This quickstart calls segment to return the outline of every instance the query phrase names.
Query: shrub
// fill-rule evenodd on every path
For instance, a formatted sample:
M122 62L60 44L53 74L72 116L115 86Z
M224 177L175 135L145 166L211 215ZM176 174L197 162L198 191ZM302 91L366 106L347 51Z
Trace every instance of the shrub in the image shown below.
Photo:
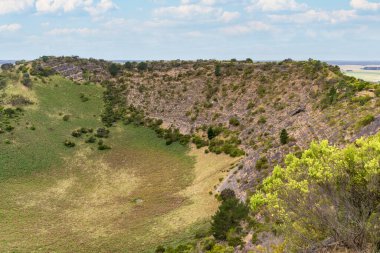
M217 77L221 76L221 65L219 64L218 63L215 67L215 76Z
M268 159L264 156L262 157L260 157L257 161L255 167L258 171L265 169L267 169L269 166Z
M137 69L140 71L144 71L148 69L148 64L145 62L140 62L139 64L138 62Z
M63 121L68 121L70 119L70 115L64 115L63 117Z
M323 240L331 238L345 246L358 252L371 245L374 253L380 249L380 221L379 217L380 191L380 133L367 139L360 139L343 149L331 146L325 140L319 143L313 142L300 159L293 155L288 155L285 160L286 168L276 166L272 175L265 179L262 186L262 191L256 193L251 199L251 208L256 211L261 209L271 214L274 223L281 224L280 230L283 234L287 243L287 252L297 251L302 252L309 250Z
M282 145L284 145L288 143L289 139L288 133L287 133L286 129L282 129L281 133L280 134L280 141Z
M231 119L230 117L229 123L230 125L235 126L239 126L240 124L239 120L237 119L239 118L233 117Z
M223 201L219 207L218 211L216 213L212 218L211 226L211 230L215 238L219 240L227 240L227 233L232 229L240 229L240 223L248 217L248 213L249 211L247 206L235 197L231 197Z
M67 139L64 143L65 146L69 148L75 147L77 145L73 142L68 140Z
M265 117L266 116L260 116L259 121L258 119L258 124L265 124L267 121Z
M95 136L99 138L108 138L109 136L110 131L104 128L98 128L96 132L96 135Z
M87 139L86 140L85 142L88 143L95 143L97 139L93 136L91 136Z
M210 126L207 131L208 139L211 140L219 135L223 130L221 127L214 127Z
M357 126L357 128L363 127L368 125L374 121L375 119L376 118L372 115L366 115L366 116L360 119L356 126Z
M113 63L109 66L109 68L108 69L110 74L114 77L117 76L120 71L121 67L119 64Z

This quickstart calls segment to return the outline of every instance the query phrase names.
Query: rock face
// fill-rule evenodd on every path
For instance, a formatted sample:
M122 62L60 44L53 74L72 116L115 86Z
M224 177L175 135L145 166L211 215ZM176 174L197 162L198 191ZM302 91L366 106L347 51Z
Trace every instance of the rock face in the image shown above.
M370 114L375 116L380 114L379 96L369 96L359 95L368 88L355 89L355 79L343 76L337 68L315 61L299 62L287 61L276 63L258 63L205 61L187 62L182 61L162 62L148 62L148 71L138 71L136 67L124 69L113 79L106 70L110 63L92 60L57 58L53 58L42 64L52 68L64 76L79 81L83 81L87 72L87 79L100 82L105 81L124 87L125 103L142 109L149 117L163 120L166 125L172 126L187 134L194 133L202 126L222 125L232 131L237 131L242 142L241 147L247 152L240 165L220 186L219 190L226 188L233 188L241 199L245 199L249 191L253 190L256 184L271 171L274 165L283 161L284 156L290 152L299 152L308 146L312 140L326 139L338 145L342 145L360 136L378 131L380 127L379 117L370 125L360 131L357 124L363 116ZM290 136L288 145L281 145L279 136L282 129L286 129ZM238 124L232 125L228 123L232 117L238 119ZM215 74L216 64L220 73ZM369 87L373 90L379 87Z

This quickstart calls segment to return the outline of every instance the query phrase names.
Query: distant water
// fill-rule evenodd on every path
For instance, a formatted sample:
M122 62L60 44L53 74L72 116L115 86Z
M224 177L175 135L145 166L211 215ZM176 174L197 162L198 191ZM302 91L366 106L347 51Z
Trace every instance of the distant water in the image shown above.
M0 66L7 63L12 63L13 64L16 62L13 60L0 60Z
M380 61L342 61L336 60L338 61L326 61L328 64L333 65L364 65L380 65Z

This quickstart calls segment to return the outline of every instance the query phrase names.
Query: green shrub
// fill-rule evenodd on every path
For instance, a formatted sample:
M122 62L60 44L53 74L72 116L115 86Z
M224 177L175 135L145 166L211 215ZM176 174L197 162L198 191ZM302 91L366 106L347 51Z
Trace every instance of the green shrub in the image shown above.
M375 119L376 118L372 115L366 115L366 116L360 119L356 126L358 128L366 126L373 122Z
M216 213L212 218L211 226L211 230L215 238L219 240L227 240L227 234L231 229L235 229L239 230L241 221L247 219L249 210L247 206L235 197L228 198L222 202L218 209Z
M74 142L67 140L64 142L64 144L66 147L71 148L75 147L76 145Z
M108 129L102 128L98 128L96 132L95 136L99 138L108 138L109 136L110 131Z
M258 124L265 124L267 121L265 116L260 116L259 121L258 119Z
M380 191L380 133L367 139L361 139L343 149L329 145L327 140L319 143L313 142L308 150L302 153L302 157L298 158L294 155L288 155L285 160L286 168L276 166L271 176L265 179L260 191L253 195L251 199L251 206L254 211L262 211L270 214L273 224L281 224L279 228L287 243L286 252L307 252L324 240L330 238L357 252L366 249L372 248L369 252L377 252L380 248L380 221L379 217Z
M63 117L63 121L69 121L70 117L70 115L64 115Z
M240 124L240 122L238 118L237 117L233 117L229 119L229 124L233 126L239 126Z

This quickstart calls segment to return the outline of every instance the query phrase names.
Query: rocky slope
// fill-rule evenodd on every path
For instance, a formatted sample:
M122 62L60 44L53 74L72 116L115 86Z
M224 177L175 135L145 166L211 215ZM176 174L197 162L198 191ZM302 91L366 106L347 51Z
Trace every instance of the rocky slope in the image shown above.
M338 68L316 61L295 62L290 60L267 63L254 63L250 61L194 61L148 62L146 66L140 66L136 63L129 63L124 66L112 64L108 62L67 57L56 58L48 57L33 62L34 68L38 67L51 69L64 76L79 82L101 82L118 88L126 104L143 110L148 117L163 120L166 126L177 128L184 134L195 134L207 140L207 135L204 126L221 126L237 133L241 142L241 147L246 153L239 167L222 183L219 189L233 188L243 200L259 181L270 172L274 164L281 163L284 155L290 152L298 152L307 147L312 140L328 139L332 143L343 145L361 136L379 131L380 102L378 85L368 83L344 76ZM289 139L286 145L281 144L279 135L284 128L289 133ZM116 65L116 71L108 71Z

